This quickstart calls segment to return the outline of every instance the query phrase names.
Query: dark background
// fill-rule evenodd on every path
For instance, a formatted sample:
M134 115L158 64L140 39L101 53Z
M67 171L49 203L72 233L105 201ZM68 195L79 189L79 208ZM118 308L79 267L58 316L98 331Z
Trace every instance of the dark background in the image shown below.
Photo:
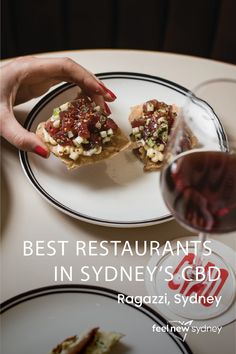
M122 48L165 51L198 56L210 58L236 64L236 0L90 0L1 0L2 34L1 57L5 58L34 53L75 49L100 48Z

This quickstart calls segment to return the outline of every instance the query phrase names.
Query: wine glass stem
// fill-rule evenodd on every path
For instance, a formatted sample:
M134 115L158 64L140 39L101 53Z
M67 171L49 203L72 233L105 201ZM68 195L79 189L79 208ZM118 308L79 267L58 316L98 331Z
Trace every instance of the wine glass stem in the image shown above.
M200 233L199 236L200 243L199 244L196 256L194 259L192 267L192 271L191 278L194 279L195 279L196 275L196 269L198 266L202 266L202 259L204 246L204 242L205 242L207 238L207 234L203 233Z

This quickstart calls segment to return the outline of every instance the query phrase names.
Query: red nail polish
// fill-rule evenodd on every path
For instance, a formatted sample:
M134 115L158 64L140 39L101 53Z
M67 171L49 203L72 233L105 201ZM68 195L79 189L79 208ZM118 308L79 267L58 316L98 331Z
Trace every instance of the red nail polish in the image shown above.
M44 148L40 146L36 146L34 150L34 152L44 158L47 158L48 156L48 151L44 149Z
M99 86L110 95L112 99L116 99L117 98L115 94L101 83L99 83Z
M105 110L107 114L111 114L111 111L109 107L105 101L104 104Z

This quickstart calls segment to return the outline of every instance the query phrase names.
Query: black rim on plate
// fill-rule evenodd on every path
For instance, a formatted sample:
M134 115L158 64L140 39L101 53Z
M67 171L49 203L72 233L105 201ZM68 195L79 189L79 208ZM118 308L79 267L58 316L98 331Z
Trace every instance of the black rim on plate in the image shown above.
M117 296L120 292L102 287L89 285L68 284L62 285L55 285L43 287L35 289L22 293L11 298L7 300L0 305L0 315L15 307L23 303L31 300L37 298L50 295L57 294L73 293L92 294L102 296L117 301ZM166 327L168 324L170 327L170 323L166 320L158 313L148 306L143 304L141 307L137 307L133 304L125 304L125 306L129 306L143 314L159 325ZM172 339L176 344L182 352L184 354L193 354L186 342L183 342L183 339L179 333L174 331L172 332L166 332Z
M26 175L31 183L41 195L49 202L58 209L73 217L92 223L111 226L144 226L150 224L155 224L172 219L172 215L170 214L155 218L137 221L116 221L93 217L72 209L69 207L63 204L51 196L40 184L34 174L30 165L27 152L21 151L19 153L21 164ZM187 88L166 79L159 77L145 74L129 72L107 72L105 73L100 73L96 75L100 80L113 79L129 79L154 83L167 87L185 96L190 92ZM29 113L23 126L28 130L30 130L36 116L52 99L71 88L75 87L75 84L67 83L58 87L43 97ZM218 118L211 107L205 102L203 100L197 99L199 102L194 102L199 105L206 104L210 107L215 117L214 123L220 144L224 150L224 148L227 144L227 140L223 128Z

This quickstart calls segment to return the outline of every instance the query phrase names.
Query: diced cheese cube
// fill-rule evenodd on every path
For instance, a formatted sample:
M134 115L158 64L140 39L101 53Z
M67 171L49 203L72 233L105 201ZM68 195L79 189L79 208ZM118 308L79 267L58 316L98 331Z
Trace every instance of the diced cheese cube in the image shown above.
M83 151L83 155L86 156L91 156L96 153L96 148L91 149L86 151L86 150Z
M147 156L151 158L155 156L155 150L153 148L149 148L147 151Z
M74 160L74 161L78 159L79 155L79 153L75 151L72 151L69 156L70 159Z
M84 139L80 136L79 135L74 139L73 140L73 144L77 147L79 147L83 141Z
M103 138L107 137L107 132L105 131L101 131L100 134L101 137Z
M61 156L65 153L64 152L65 148L62 146L58 144L56 148L56 153L55 151L56 155Z
M154 110L154 105L150 102L148 102L147 105L147 111L150 112Z
M160 144L157 146L157 150L161 152L163 151L165 146L163 145L165 144Z
M74 135L72 131L68 131L68 137L71 139Z
M95 125L96 128L100 130L102 126L102 124L98 121Z
M109 137L105 137L102 142L105 143L110 141L112 139Z
M155 151L155 155L150 159L154 162L163 161L164 156L161 152L157 151Z
M158 157L159 156L155 155L151 158L152 162L154 162L155 163L159 161Z
M55 121L54 119L53 126L53 127L58 128L59 128L60 124L60 119L56 119Z
M132 131L134 135L139 133L139 127L134 127L132 130Z
M69 106L70 103L68 102L66 103L65 103L59 107L61 111L67 110Z
M144 139L139 140L137 142L138 146L144 146L145 144L145 143Z
M50 121L54 122L58 120L60 121L60 116L58 115L54 115L50 117Z
M113 131L110 127L110 129L108 129L107 134L108 135L110 136L113 135Z

